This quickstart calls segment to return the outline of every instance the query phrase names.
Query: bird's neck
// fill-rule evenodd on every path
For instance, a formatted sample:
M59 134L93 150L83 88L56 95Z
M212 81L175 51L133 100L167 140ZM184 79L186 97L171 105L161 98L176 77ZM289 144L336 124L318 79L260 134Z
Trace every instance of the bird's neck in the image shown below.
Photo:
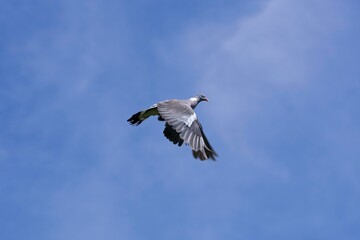
M198 104L199 103L199 99L195 97L191 97L193 98L190 98L190 105L192 109L196 109L195 108Z

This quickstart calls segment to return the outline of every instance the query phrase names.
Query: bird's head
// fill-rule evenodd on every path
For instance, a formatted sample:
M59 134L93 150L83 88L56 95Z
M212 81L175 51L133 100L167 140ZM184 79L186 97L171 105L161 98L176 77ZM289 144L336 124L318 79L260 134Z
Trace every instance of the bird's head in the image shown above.
M207 101L208 103L208 99L202 94L197 94L197 95L189 99L192 101L191 107L192 105L192 108L195 108L199 102L200 103L202 101Z
M207 101L208 103L208 100L205 95L201 94L196 95L199 97L199 102L203 101Z
M208 103L208 100L205 95L201 94L197 94L197 95L191 98L191 100L198 103L202 101L207 101Z

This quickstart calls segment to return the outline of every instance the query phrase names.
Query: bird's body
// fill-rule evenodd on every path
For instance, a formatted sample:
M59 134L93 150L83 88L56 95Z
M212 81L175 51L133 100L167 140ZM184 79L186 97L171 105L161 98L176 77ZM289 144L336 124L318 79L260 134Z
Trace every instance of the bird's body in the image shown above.
M158 116L159 121L165 121L165 128L163 132L165 137L175 144L181 146L184 142L192 148L193 156L201 160L205 160L211 158L213 161L217 155L209 143L205 135L194 111L195 108L200 101L208 101L204 95L198 95L186 100L177 100L175 99L162 101L153 105L148 109L138 112L126 121L133 125L138 125L150 116Z

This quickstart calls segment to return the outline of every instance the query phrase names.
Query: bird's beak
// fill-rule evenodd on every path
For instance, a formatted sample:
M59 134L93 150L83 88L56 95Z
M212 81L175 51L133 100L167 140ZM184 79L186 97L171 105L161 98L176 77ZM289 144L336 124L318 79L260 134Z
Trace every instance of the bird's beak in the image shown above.
M208 102L210 101L206 98L203 100Z

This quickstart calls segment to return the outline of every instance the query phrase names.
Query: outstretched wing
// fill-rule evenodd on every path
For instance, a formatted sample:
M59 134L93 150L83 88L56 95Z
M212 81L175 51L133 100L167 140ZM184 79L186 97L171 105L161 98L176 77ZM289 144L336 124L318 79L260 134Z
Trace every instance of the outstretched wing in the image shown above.
M209 143L205 135L194 111L187 102L176 100L170 100L161 102L157 105L158 113L166 122L164 133L167 138L175 144L181 146L183 142L188 145L192 148L194 157L203 160L210 158L214 160L217 155Z

